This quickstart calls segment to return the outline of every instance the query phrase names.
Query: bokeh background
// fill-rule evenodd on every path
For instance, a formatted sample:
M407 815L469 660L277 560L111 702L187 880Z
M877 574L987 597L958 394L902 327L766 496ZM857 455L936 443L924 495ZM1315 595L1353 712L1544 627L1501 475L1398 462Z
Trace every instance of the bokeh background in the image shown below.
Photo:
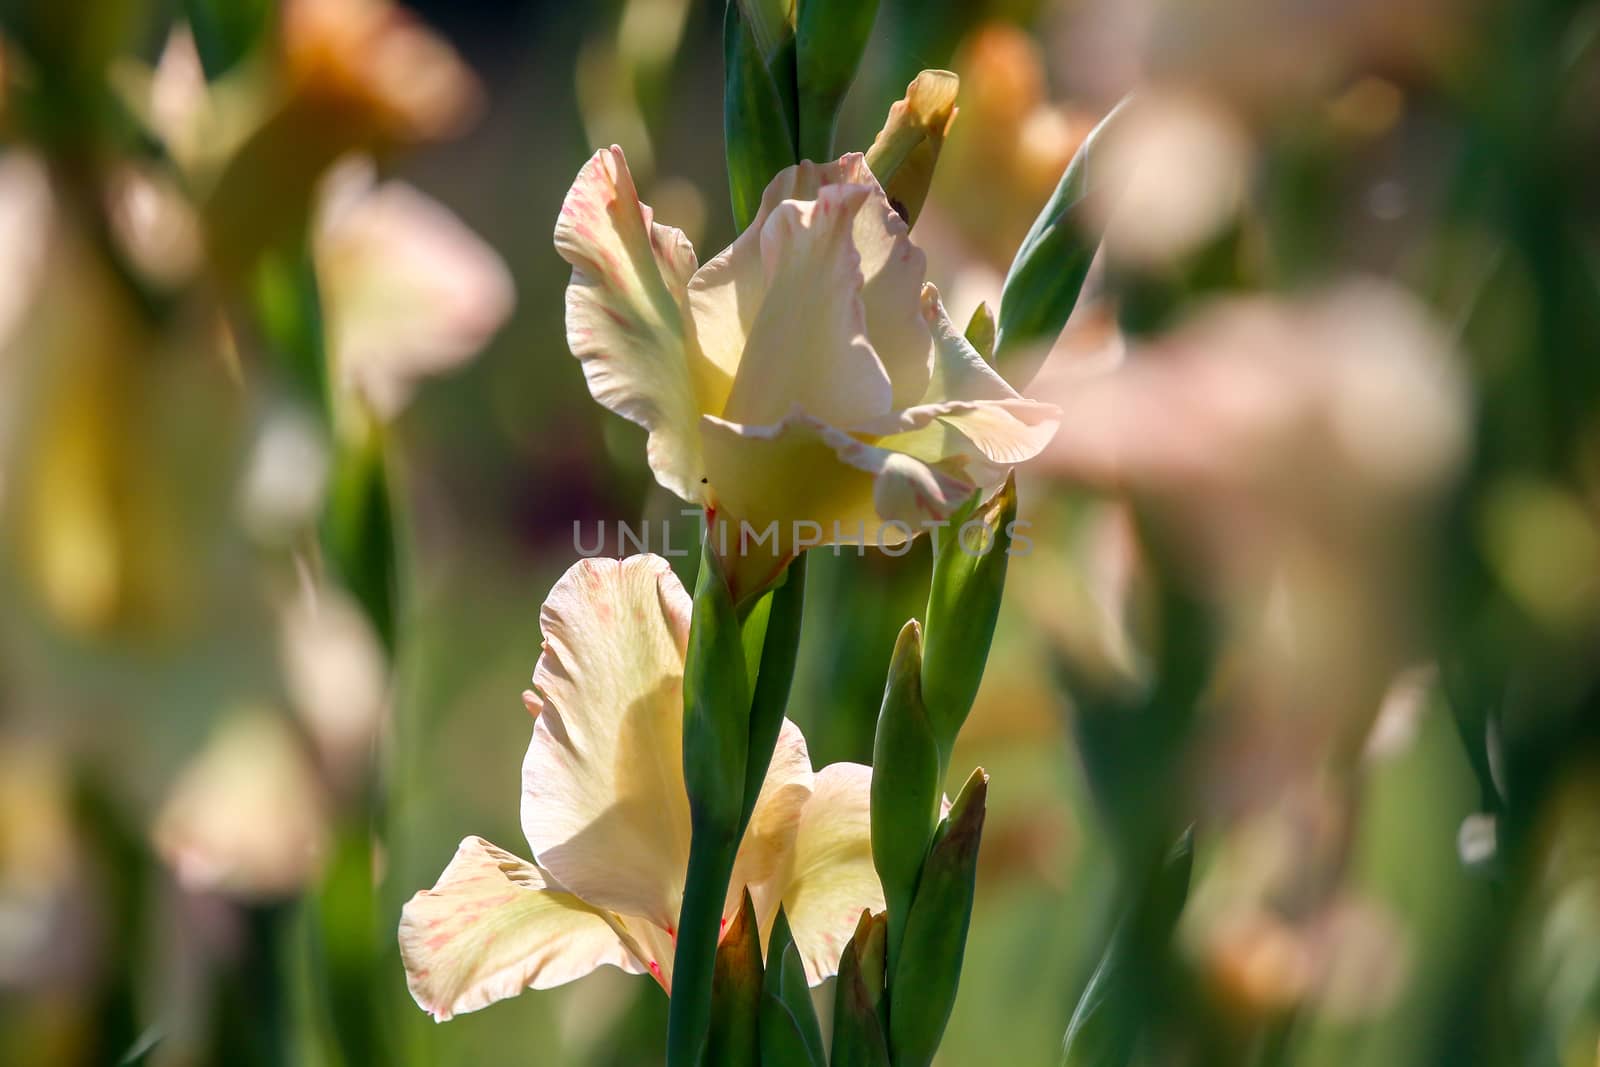
M915 236L956 320L998 297L1012 254L1089 130L1129 91L1149 102L1131 208L1109 223L1126 253L1102 258L1060 343L1012 355L1001 371L1067 411L1062 445L1020 474L1034 550L1015 559L989 672L953 763L992 774L977 905L942 1064L1055 1064L1074 1007L1136 886L1127 842L1194 823L1197 854L1187 911L1145 966L1140 1063L1593 1064L1600 1035L1600 802L1592 778L1600 672L1600 331L1600 9L1580 3L884 0L836 144L862 150L917 70L945 66L963 76L959 113ZM496 314L496 270L425 243L418 258L467 280L457 331L481 339L415 388L382 432L400 589L390 634L324 576L301 523L340 487L337 452L265 327L218 342L206 313L167 310L155 334L115 310L98 244L28 237L42 217L96 218L115 154L51 125L16 27L41 20L75 43L117 23L109 80L133 85L156 64L181 13L172 4L88 3L75 15L7 0L0 162L0 503L6 541L0 589L0 1063L645 1064L661 1061L667 1002L652 982L609 971L436 1026L411 1004L392 940L400 904L434 879L467 833L515 846L519 768L531 725L519 699L539 651L538 604L600 522L670 520L681 545L694 528L644 465L643 433L593 403L563 337L564 266L550 244L560 199L595 147L622 144L646 201L708 256L733 238L721 141L721 4L688 0L410 4L482 80L481 107L460 134L384 156L378 167L441 203L502 260L515 297ZM868 759L884 671L899 624L922 608L930 562L925 544L903 558L812 553L802 662L790 706L817 763ZM242 299L203 269L175 287L237 314ZM405 334L408 293L380 295L368 314ZM275 197L275 176L230 210L247 217ZM1102 379L1143 357L1147 378Z

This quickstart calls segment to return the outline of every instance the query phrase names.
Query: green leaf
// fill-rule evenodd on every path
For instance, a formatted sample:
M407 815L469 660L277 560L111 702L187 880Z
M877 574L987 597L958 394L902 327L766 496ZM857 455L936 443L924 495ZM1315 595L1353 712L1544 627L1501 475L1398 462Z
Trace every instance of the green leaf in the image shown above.
M1000 491L977 512L959 511L940 536L928 600L921 678L923 702L940 750L942 766L947 766L956 736L969 713L983 675L1004 588L1017 506L1014 478L1009 477Z
M883 923L874 921L870 913L863 912L855 934L842 953L835 985L835 1004L829 1067L890 1067L889 1052L878 1010L878 1002L882 992L883 944Z
M711 1023L707 1043L707 1062L728 1067L755 1066L759 1064L758 1023L763 985L763 968L758 928L750 895L747 889L743 894L742 907L723 937L717 952L713 977Z
M833 140L840 106L863 57L878 5L877 0L807 0L799 5L796 34L796 70L799 158L822 162L833 158Z
M821 1032L800 958L793 942L786 914L780 907L769 935L767 957L769 964L765 973L760 1022L761 1060L763 1067L802 1067L826 1067Z
M934 1057L955 1002L975 888L977 858L985 814L988 777L981 767L970 777L941 827L927 859L908 920L900 959L895 963L890 988L890 1043L897 1067L927 1067Z
M1127 109L1126 98L1093 129L1069 164L1053 194L1036 219L1014 258L1003 288L995 348L996 358L1002 358L1020 346L1034 341L1055 340L1073 311L1102 235L1089 229L1082 208L1088 197L1102 193L1095 182L1098 176L1093 164L1095 145Z
M732 209L737 228L746 229L756 215L763 191L774 175L795 162L795 140L781 92L737 3L729 1L724 20L724 133Z
M1193 831L1186 831L1145 886L1115 931L1102 958L1080 998L1063 1040L1061 1067L1124 1067L1133 1061L1140 1034L1141 1022L1149 1017L1148 1006L1162 998L1160 983L1170 938L1187 899L1193 856Z
M732 0L737 4L741 16L748 25L763 57L769 61L794 37L794 8L797 0Z
M907 918L938 816L941 767L939 749L921 697L922 650L921 627L912 619L901 630L890 666L875 738L871 787L871 841L874 865L884 891L887 907L887 950L890 961L897 960Z
M985 361L993 362L997 327L994 314L986 302L980 302L970 319L964 334L966 339Z

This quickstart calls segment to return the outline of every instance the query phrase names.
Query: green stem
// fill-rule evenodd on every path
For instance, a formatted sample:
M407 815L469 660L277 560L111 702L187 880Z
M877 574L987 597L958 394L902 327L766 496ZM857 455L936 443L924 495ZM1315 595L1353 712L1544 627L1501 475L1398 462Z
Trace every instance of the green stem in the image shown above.
M703 825L694 826L675 954L668 1028L667 1067L698 1067L711 1020L712 979L721 930L723 907L737 849L738 833Z

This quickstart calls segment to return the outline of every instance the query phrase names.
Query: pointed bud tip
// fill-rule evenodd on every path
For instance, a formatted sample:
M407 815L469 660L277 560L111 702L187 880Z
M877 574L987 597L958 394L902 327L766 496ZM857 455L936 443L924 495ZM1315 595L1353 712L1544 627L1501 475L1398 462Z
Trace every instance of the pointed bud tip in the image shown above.
M919 663L922 649L923 635L921 623L916 618L910 618L903 626L897 637L892 659L897 662L904 656L914 655Z
M952 827L959 825L969 818L968 813L981 820L986 808L987 789L990 777L984 768L979 767L974 770L965 783L951 808L948 816Z
M905 98L908 113L923 127L941 137L947 132L957 113L955 102L959 93L960 79L954 72L940 69L925 69L918 74L908 86Z

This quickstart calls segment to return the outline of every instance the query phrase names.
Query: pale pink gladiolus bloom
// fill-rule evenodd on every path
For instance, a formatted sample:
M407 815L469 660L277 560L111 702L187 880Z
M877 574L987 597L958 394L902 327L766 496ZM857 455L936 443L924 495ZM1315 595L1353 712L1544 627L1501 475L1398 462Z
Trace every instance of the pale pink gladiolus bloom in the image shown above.
M605 965L652 976L670 993L675 936L689 855L690 813L682 766L683 672L691 609L690 597L662 558L580 560L553 588L540 613L545 645L525 700L537 719L523 767L522 826L536 862L529 863L477 837L467 837L433 889L416 894L403 909L399 937L408 983L418 1005L442 1021L523 991L561 985ZM786 720L737 857L724 911L725 929L749 889L764 943L781 903L810 983L832 976L863 909L882 911L885 902L871 859L869 832L870 767L842 762L813 773L803 735Z

